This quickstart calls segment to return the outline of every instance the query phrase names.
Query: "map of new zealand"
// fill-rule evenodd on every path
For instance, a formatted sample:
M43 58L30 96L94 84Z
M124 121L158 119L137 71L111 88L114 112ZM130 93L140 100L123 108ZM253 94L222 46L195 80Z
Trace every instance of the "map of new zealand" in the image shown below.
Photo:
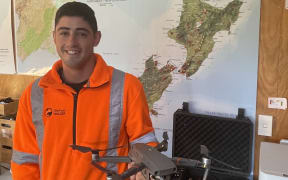
M169 136L172 137L173 121L173 113L182 106L182 102L189 102L190 111L197 113L231 117L236 116L239 107L245 108L247 114L253 121L255 114L256 106L257 71L260 4L258 0L79 0L80 2L87 3L95 12L99 28L102 34L101 41L94 51L102 56L108 64L136 76L143 85L153 124L160 139L163 131L168 131ZM42 75L48 71L55 61L59 59L53 43L54 17L57 10L61 5L71 0L14 0L15 10L16 54L17 72L38 75Z

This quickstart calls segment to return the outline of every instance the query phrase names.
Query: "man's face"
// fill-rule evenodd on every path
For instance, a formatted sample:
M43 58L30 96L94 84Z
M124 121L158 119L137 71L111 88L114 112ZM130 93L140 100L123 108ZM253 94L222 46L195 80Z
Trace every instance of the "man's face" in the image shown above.
M98 30L95 34L89 24L81 17L73 16L64 16L60 18L58 23L55 27L53 34L54 42L56 46L57 51L63 62L63 66L68 66L74 69L78 69L84 66L87 62L93 58L93 48L100 42L101 34Z

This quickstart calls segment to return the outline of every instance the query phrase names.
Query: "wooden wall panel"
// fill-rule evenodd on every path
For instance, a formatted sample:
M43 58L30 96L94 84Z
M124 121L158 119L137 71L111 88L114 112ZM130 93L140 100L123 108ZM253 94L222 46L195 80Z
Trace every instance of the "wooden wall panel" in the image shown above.
M278 142L283 138L288 137L288 111L284 110L268 109L268 97L283 97L288 98L288 10L284 9L285 4L285 0L261 0L260 40L259 47L258 84L257 91L257 107L256 112L257 116L256 121L255 151L254 179L257 180L259 173L259 161L260 145L261 141L274 142ZM258 114L267 115L273 115L273 128L272 137L257 136L258 118Z
M37 78L38 78L38 76L22 75L16 75L4 74L0 74L0 96L7 96L15 98L19 98L24 90L31 82Z

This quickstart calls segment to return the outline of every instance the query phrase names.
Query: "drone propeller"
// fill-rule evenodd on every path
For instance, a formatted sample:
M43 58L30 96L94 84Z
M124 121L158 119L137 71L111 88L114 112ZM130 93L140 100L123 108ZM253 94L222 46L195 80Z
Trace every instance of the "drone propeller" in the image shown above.
M92 152L93 150L91 148L83 146L75 145L70 145L70 146L73 150L77 150L83 153Z
M208 148L204 145L200 145L200 154L202 154L207 157L209 157L209 152Z
M99 154L99 152L103 151L107 151L115 149L124 148L129 146L127 145L119 146L110 148L102 149L93 149L89 147L77 145L74 144L69 146L74 150L77 150L83 153L92 152L94 154ZM169 139L168 134L167 132L163 132L163 141L156 146L156 149L161 152L163 151L167 151L168 147L168 141Z
M209 156L209 152L208 148L204 145L200 145L200 154L204 155L204 157L206 157L214 161L218 162L218 163L223 165L227 167L229 167L236 170L241 170L241 168L236 167L226 163L217 159L213 157Z
M77 150L84 153L91 152L94 154L97 154L102 151L107 151L120 148L124 148L125 146L126 145L111 148L103 149L92 149L89 147L77 145L70 145L70 146L73 150Z
M156 149L160 152L167 151L168 147L168 141L169 139L168 134L165 130L165 132L163 132L163 136L161 137L163 137L163 141L156 146Z
M168 134L166 131L162 133L164 134L162 136L164 140L168 140L169 139Z

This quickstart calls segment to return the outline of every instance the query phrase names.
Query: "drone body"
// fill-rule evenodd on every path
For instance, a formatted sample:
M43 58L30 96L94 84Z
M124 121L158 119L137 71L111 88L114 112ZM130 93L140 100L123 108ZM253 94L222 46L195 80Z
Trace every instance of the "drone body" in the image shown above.
M131 160L137 164L144 164L145 168L147 168L152 175L157 176L164 176L169 175L175 173L177 169L175 164L171 161L171 159L161 153L156 149L145 144L139 143L140 144L135 144L131 146L131 149L128 156L132 159Z
M163 135L164 140L155 147L148 146L147 144L140 143L132 144L129 151L128 156L99 156L99 151L107 151L113 149L122 148L128 146L123 146L102 150L94 150L89 147L87 147L76 145L70 145L74 150L78 150L83 153L92 152L92 164L97 168L103 172L107 173L107 180L122 180L126 179L135 174L141 171L145 178L149 180L151 176L152 177L163 180L171 180L173 174L177 173L177 167L196 167L205 169L205 173L202 180L206 180L208 173L210 169L211 160L217 161L217 162L234 169L237 168L230 165L209 156L209 150L205 145L201 145L200 153L204 155L201 162L197 160L175 157L169 158L160 152L166 151L168 146L168 136L166 132ZM117 163L128 163L133 162L133 166L121 174L101 166L98 162Z

